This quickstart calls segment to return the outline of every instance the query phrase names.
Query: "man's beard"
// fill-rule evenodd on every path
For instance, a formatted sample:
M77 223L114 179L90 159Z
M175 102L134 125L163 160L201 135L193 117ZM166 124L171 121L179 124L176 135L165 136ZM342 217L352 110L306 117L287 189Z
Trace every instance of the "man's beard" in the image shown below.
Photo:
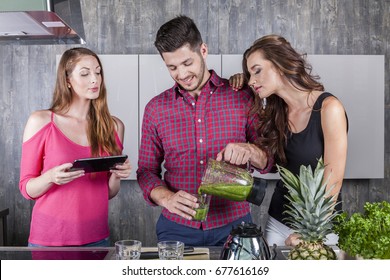
M203 78L204 80L205 70L205 63L202 57L201 62L200 72L198 72L195 76L196 80L197 78L198 80L195 86L191 87L188 87L181 85L186 91L190 92L194 91L198 89L202 86Z

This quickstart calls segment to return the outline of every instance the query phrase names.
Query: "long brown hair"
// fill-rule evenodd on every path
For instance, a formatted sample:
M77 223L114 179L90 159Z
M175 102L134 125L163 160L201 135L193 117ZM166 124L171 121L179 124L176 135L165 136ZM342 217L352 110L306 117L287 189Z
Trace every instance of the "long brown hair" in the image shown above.
M121 153L121 151L117 144L115 137L115 122L109 111L107 103L107 93L104 81L104 75L101 62L98 56L92 51L86 48L74 48L66 51L62 56L58 66L56 83L54 91L52 103L50 108L51 112L64 114L69 110L72 100L72 93L71 89L67 87L67 78L73 71L76 65L83 56L92 56L96 58L101 68L101 72L102 82L100 87L99 98L92 100L88 114L88 127L87 134L91 149L91 154L94 156L100 156L105 152L111 155L117 155Z
M284 77L289 81L291 85L298 89L310 92L314 90L324 91L324 86L318 81L319 77L311 74L312 68L305 60L306 54L300 54L296 52L285 38L277 35L267 35L255 41L251 47L246 50L243 56L243 70L246 80L249 81L250 75L247 66L247 60L250 55L255 52L261 52L266 60L269 60ZM276 95L267 96L267 104L264 110L262 108L262 103L259 96L255 93L255 100L254 105L251 109L251 114L259 114L259 120L258 131L259 137L257 141L258 146L259 146L275 156L277 162L283 164L287 162L284 150L287 140L289 128L288 113L288 107L282 98Z

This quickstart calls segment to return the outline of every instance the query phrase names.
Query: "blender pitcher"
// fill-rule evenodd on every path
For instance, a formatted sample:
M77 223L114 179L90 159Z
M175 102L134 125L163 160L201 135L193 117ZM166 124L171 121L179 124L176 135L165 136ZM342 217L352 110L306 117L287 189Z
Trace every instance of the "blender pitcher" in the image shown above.
M264 198L267 184L266 180L259 178L252 177L250 173L245 169L227 163L222 161L217 161L213 159L209 159L207 165L204 175L203 175L201 184L198 192L221 197L234 201L247 201L259 206L262 202Z

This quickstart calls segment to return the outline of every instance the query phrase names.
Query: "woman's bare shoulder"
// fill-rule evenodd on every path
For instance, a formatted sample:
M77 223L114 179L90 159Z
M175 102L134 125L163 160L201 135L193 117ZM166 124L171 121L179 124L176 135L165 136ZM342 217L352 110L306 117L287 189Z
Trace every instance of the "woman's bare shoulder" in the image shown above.
M112 116L113 119L115 123L115 126L116 130L123 129L124 125L124 124L118 117Z
M322 129L323 127L324 134L331 133L339 134L342 131L348 131L348 126L345 108L344 107L340 100L335 97L331 96L326 98L322 104L321 115Z
M328 96L330 97L325 98L322 105L322 109L324 112L325 113L333 114L334 113L338 113L340 114L345 112L345 109L343 105L340 100L333 96Z
M49 110L40 110L32 113L29 118L26 124L23 137L23 142L27 141L51 121L51 116L52 112Z
M118 118L114 116L112 116L113 120L114 120L115 126L116 131L119 136L121 140L122 141L123 141L125 126L123 122Z

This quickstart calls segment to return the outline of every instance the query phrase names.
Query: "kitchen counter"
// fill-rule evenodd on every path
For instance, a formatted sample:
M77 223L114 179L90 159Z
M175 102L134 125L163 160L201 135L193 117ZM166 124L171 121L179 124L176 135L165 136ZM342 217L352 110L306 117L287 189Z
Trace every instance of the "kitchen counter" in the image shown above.
M34 247L12 247L8 246L6 247L0 247L0 260L115 260L115 247ZM205 248L195 248L195 252L202 252L202 254L196 254L185 256L185 259L197 259L201 260L203 259L218 260L222 249L221 247L209 247ZM290 249L289 247L276 247L276 260L285 260ZM333 247L339 259L347 259L346 255L336 247ZM157 250L156 248L143 248L143 250L150 251ZM204 249L208 249L208 255L203 254L206 250Z
M110 259L113 254L115 257L115 248L111 247L41 247L43 248L35 247L12 247L9 246L5 247L0 247L0 259L3 260L99 260Z

